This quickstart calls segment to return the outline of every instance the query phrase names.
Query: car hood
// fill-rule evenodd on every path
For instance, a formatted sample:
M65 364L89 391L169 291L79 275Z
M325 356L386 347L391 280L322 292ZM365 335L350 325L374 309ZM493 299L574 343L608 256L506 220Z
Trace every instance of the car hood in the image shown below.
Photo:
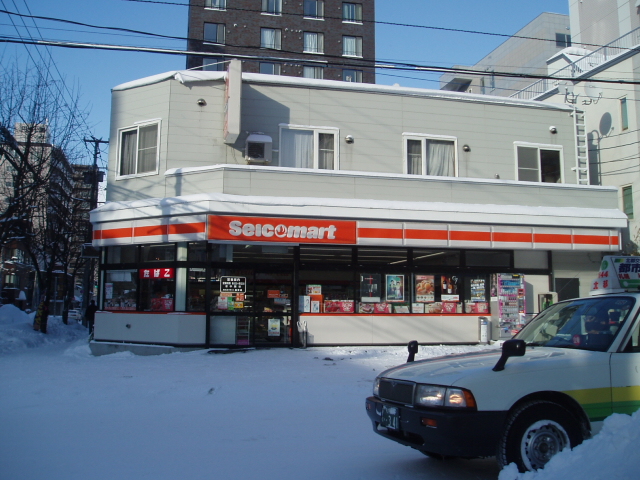
M492 370L503 352L497 349L489 349L478 352L437 357L405 364L384 371L378 376L421 383L464 386L464 379L473 377L475 383L486 376L509 375L519 374L543 369L547 369L551 366L549 362L553 362L559 367L563 364L573 363L593 354L606 355L601 352L595 352L573 349L565 349L542 347L528 347L524 356L509 358L503 371L497 373Z

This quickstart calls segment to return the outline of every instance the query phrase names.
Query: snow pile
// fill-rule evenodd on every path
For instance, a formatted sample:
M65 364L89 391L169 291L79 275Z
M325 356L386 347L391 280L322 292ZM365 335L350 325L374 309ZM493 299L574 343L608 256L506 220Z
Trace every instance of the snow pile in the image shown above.
M47 335L33 329L35 312L27 314L12 304L0 306L0 354L17 351L26 348L32 348L58 344L65 344L83 338L88 338L88 333L86 328L75 322L68 325L64 325L60 316L48 316Z
M552 480L572 478L580 478L592 480L608 480L614 478L618 480L637 480L640 474L640 455L638 455L638 445L640 445L640 410L632 415L615 414L605 419L602 430L592 438L572 450L566 450L552 458L543 470L535 472L518 473L516 465L512 464L503 469L499 476L499 480Z

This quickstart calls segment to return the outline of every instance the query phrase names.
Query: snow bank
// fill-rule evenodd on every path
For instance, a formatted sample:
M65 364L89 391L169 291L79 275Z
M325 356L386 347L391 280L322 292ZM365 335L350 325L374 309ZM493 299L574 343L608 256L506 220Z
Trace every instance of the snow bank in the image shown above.
M605 420L601 431L592 438L572 450L566 450L552 458L543 470L521 474L517 470L516 464L511 464L502 470L498 480L551 480L579 478L593 480L608 480L614 478L618 480L637 480L640 474L640 456L637 451L640 443L640 410L632 415L614 414Z
M48 345L65 344L83 338L88 338L88 330L78 323L64 324L60 316L49 316L46 334L33 330L34 312L28 314L13 305L3 305L0 309L0 354L22 350L26 348L34 348Z

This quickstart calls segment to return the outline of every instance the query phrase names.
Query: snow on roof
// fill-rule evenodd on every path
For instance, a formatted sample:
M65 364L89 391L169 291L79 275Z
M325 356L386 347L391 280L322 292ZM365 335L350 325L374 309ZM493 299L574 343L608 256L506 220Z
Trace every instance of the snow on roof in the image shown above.
M367 93L379 93L393 95L411 96L493 104L520 106L554 110L572 111L572 107L562 104L547 103L538 101L471 93L406 87L341 81L249 73L243 73L242 78L244 83L265 84L273 84L285 86L343 90ZM167 72L125 83L112 88L112 92L121 91L153 84L172 79L184 84L201 82L224 81L226 77L226 72L185 70Z

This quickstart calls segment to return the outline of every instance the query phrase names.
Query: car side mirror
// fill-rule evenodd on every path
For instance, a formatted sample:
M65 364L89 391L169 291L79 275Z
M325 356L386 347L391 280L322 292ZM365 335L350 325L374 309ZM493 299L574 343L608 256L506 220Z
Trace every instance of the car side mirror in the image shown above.
M502 354L500 358L496 364L493 368L493 371L500 371L504 370L508 358L515 356L524 356L526 351L526 344L524 340L516 339L511 339L504 342L502 348Z
M418 342L414 340L409 342L407 347L408 349L409 355L407 359L407 363L413 362L415 358L415 355L418 351Z

